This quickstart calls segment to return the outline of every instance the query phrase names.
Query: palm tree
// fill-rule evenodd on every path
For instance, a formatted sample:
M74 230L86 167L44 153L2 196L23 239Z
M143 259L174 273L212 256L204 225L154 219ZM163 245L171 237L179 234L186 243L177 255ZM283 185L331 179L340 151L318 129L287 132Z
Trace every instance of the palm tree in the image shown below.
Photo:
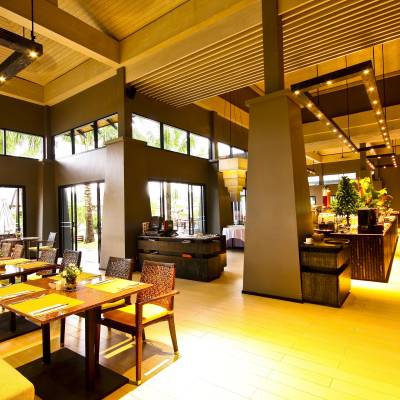
M43 137L35 135L28 134L12 131L5 131L6 145L5 153L6 154L32 158L43 158Z

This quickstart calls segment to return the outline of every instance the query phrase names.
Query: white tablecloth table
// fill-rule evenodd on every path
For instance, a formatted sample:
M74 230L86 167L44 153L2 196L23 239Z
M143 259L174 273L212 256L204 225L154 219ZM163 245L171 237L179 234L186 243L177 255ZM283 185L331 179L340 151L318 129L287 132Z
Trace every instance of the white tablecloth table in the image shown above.
M226 239L227 247L244 247L245 239L245 226L243 225L233 225L231 226L223 227L222 234L226 236Z

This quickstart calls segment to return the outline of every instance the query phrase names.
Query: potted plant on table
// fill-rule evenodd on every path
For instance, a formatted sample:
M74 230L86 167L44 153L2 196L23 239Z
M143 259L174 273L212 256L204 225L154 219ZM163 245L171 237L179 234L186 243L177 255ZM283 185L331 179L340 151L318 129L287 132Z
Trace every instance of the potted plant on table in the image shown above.
M332 206L332 207L337 215L346 217L347 226L350 226L350 216L357 213L357 211L360 206L360 198L352 181L347 176L343 176L339 182L335 201Z
M61 273L62 278L64 278L66 286L66 290L70 290L71 291L76 290L77 284L77 278L80 274L82 269L78 266L74 264L69 264Z

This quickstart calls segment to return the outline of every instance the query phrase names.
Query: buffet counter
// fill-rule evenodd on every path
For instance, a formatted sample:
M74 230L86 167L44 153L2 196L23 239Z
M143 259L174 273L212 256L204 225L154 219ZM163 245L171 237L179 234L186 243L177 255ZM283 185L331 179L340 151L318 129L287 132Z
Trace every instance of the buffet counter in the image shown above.
M350 261L352 268L352 279L366 280L380 282L387 282L389 278L392 263L396 248L398 236L398 221L397 216L393 216L391 221L385 224L383 233L336 233L331 233L330 237L337 238L344 238L350 240Z
M186 236L165 237L159 236L139 236L138 241L139 262L141 267L144 260L167 262L176 263L176 277L181 278L202 281L210 281L219 277L226 265L226 250L225 237L220 235L214 235L192 236Z

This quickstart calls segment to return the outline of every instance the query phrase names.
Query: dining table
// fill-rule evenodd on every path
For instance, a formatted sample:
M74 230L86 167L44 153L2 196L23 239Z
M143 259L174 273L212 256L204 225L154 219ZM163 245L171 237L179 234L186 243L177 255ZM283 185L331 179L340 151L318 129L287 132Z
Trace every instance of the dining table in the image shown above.
M56 388L53 383L55 370L51 368L52 357L56 353L66 349L61 349L52 354L50 348L50 324L74 314L85 315L85 349L84 364L86 388L73 387L77 391L72 398L93 399L100 399L129 381L126 378L104 367L99 365L99 351L100 329L101 306L106 303L110 303L126 298L152 286L151 284L116 278L86 274L86 279L79 281L75 292L57 288L56 284L58 276L48 277L13 285L7 289L13 293L2 295L5 289L0 288L0 305L11 312L21 316L40 326L42 331L42 359L40 363L36 360L27 365L19 368L20 372L33 382L37 393L42 399L55 398L59 400L68 399L71 393L67 393L63 398L63 392L57 392L57 397L54 397ZM66 378L66 383L71 382L74 368L69 368L69 378ZM113 374L109 380L111 387L104 382L109 374ZM68 349L69 353L77 354ZM115 379L117 374L121 379ZM48 381L42 377L48 376ZM70 386L65 390L71 390ZM100 367L102 372L99 374Z

